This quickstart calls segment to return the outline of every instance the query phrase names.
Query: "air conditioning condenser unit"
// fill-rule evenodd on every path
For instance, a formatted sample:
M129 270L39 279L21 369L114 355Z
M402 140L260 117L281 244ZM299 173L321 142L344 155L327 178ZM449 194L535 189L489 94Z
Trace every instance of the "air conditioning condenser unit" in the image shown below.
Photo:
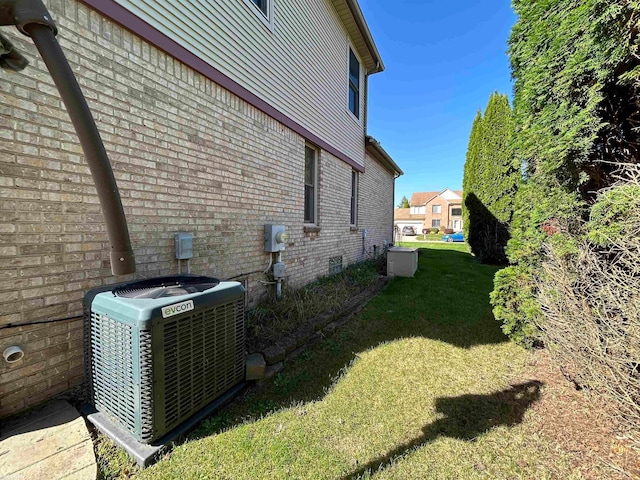
M95 408L127 431L139 442L150 443L174 428L243 380L245 375L245 344L244 289L239 282L220 282L212 277L194 276L169 276L124 284L111 289L97 288L85 294L85 370L89 397Z

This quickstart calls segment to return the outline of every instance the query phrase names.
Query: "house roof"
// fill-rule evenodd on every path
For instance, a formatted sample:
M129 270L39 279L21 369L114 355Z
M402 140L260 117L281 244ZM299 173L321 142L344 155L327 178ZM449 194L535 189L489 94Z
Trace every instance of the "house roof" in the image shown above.
M385 68L379 53L360 7L357 0L331 0L341 20L345 26L352 40L354 48L358 51L366 67L369 74L382 72Z
M424 221L426 215L422 214L423 215L410 214L410 208L396 208L394 211L394 221L403 220L409 220Z
M373 136L366 136L365 147L368 153L377 160L397 177L402 175L404 173L387 152L382 147L378 141Z
M439 194L441 192L438 191L434 192L414 192L411 197L410 205L415 206L419 206L424 205L430 200Z
M411 197L410 204L412 206L419 206L424 205L439 195L450 189L446 188L442 191L428 192L414 192ZM464 191L458 190L459 191L450 190L462 198L463 192Z

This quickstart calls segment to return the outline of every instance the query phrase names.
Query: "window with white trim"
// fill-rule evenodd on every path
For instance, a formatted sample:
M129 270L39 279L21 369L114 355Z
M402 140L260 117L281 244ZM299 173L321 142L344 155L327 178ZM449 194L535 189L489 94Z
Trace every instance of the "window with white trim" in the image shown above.
M268 0L251 0L263 13L266 16L268 16Z
M356 170L352 170L351 181L351 192L350 215L350 225L355 226L357 223L357 208L358 186L358 173Z
M432 222L432 228L439 228L441 224L441 220L439 219L433 219Z
M309 224L317 224L317 164L318 153L317 149L309 145L305 145L305 174L304 183L305 187L304 210L304 223Z
M349 48L348 88L348 102L349 110L353 113L356 118L360 118L360 64L352 50Z
M432 208L432 213L436 214L440 214L441 212L441 205L433 205Z
M273 0L243 0L244 2L255 14L269 29L273 31Z

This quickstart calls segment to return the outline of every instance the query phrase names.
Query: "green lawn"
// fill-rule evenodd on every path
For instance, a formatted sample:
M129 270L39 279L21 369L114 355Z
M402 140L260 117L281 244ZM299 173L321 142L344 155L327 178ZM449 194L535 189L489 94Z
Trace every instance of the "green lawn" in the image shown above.
M264 389L240 399L208 421L186 443L175 448L169 457L139 474L139 478L168 479L337 479L360 478L393 479L514 479L573 478L566 459L541 438L530 435L526 428L529 406L539 397L541 385L535 382L510 385L510 381L523 366L528 353L506 340L492 315L488 300L495 268L477 264L463 244L419 244L423 247L416 278L397 278L355 318L335 334L286 366L286 370L268 381Z
M442 238L444 234L440 233L436 234L430 234L426 235L420 234L413 237L412 237L407 236L403 238L414 238L415 240L422 241L442 241Z

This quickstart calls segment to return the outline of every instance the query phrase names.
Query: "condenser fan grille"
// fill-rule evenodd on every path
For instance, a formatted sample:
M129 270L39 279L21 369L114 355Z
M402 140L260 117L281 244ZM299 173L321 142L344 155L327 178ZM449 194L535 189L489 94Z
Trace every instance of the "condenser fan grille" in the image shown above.
M167 430L173 428L182 420L242 380L245 368L244 361L245 344L244 327L244 298L236 301L202 310L176 320L169 319L161 324L163 344L164 372L159 372L164 386L163 400L158 407L163 410L161 428Z
M219 281L215 278L202 276L169 276L133 282L125 284L113 290L113 294L118 297L128 298L151 299L170 297L202 292L218 285Z

